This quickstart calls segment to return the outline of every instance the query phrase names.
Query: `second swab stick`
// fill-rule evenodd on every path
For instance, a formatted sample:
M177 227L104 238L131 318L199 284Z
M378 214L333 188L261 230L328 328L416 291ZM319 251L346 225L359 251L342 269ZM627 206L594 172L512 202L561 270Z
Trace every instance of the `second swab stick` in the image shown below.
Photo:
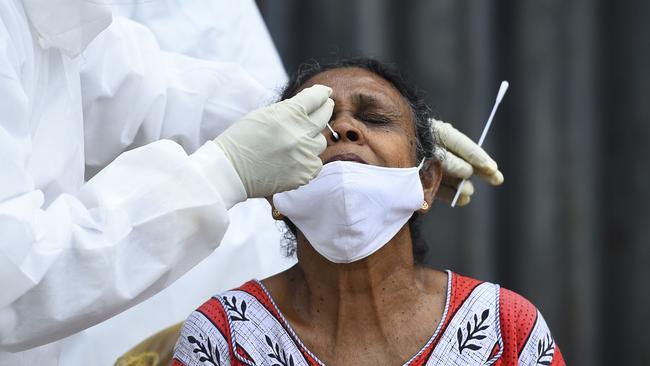
M492 123L493 118L509 86L509 83L506 81L502 81L499 89L498 94L493 107L491 113L480 137L478 142L478 146L481 147L490 128ZM465 183L465 180L462 180L459 184L455 195L450 206L454 208L460 196L460 194Z

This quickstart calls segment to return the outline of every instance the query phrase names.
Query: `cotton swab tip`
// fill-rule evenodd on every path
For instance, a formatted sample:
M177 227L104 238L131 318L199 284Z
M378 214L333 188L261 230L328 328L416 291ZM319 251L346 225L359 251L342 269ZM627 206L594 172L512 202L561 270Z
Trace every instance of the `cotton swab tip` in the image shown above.
M335 142L339 140L339 134L335 131L333 129L329 124L326 124L328 128L331 132L333 136Z
M497 103L500 103L509 87L509 85L508 81L503 80L501 84L499 90L497 97Z

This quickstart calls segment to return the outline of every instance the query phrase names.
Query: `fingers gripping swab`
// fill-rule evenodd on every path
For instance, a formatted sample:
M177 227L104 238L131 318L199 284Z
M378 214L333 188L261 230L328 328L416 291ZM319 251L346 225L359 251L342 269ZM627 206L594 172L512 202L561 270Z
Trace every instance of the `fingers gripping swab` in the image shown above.
M488 131L491 127L492 121L497 109L503 98L510 84L506 81L502 81L499 89L498 94L490 115L478 142L478 146L481 147L484 141ZM460 194L465 183L465 178L459 184L455 195L450 206L454 208L460 196Z

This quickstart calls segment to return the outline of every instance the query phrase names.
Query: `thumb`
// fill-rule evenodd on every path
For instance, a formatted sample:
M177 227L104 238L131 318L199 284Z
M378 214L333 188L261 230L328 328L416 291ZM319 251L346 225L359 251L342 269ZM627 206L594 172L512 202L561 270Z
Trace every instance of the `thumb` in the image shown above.
M308 115L312 113L322 106L328 99L332 92L331 88L318 84L311 87L305 89L300 92L293 97L288 100L293 102L301 106Z
M334 101L328 98L326 102L322 105L319 108L309 115L309 119L313 126L309 131L309 135L312 137L319 133L324 129L325 129L326 125L330 120L333 112L334 105Z

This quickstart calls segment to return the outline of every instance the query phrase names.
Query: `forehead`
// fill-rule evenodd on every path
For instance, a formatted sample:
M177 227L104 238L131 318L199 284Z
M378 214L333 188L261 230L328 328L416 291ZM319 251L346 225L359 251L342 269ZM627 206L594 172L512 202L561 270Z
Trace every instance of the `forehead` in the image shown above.
M353 67L340 68L324 71L312 77L303 85L301 89L307 88L316 84L321 84L331 87L333 91L331 98L338 104L359 96L360 95L367 95L372 97L384 106L397 112L407 113L410 108L406 100L392 84L380 76L370 71L361 68Z

